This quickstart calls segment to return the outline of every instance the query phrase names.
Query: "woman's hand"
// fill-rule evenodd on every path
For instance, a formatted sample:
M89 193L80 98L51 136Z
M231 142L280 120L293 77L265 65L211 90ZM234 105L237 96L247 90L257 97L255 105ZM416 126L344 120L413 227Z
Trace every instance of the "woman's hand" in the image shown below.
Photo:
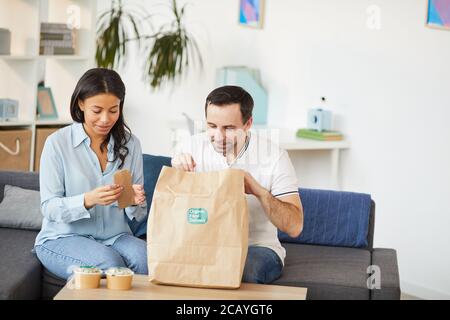
M142 205L146 203L146 197L143 185L134 184L132 186L134 193L134 201L135 205Z
M111 184L113 185L108 185L97 188L89 192L85 193L84 198L84 205L86 209L90 209L96 205L101 205L105 206L109 205L118 200L124 188L119 185Z

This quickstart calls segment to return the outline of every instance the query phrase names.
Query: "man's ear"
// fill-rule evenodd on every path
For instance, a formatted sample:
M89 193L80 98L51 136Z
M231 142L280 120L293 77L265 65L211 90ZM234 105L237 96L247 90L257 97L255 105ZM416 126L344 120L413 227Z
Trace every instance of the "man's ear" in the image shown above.
M250 129L253 123L253 117L250 117L247 121L245 125L243 126L247 129Z

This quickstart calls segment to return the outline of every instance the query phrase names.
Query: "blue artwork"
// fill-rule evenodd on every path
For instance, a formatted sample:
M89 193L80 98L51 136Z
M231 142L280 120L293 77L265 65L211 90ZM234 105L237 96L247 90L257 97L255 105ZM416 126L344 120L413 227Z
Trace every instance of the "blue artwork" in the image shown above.
M450 29L450 0L429 0L428 10L427 17L427 25L434 27L442 28L446 29Z
M264 0L240 0L239 19L239 23L243 25L253 27L260 28L262 27L263 11L263 5Z

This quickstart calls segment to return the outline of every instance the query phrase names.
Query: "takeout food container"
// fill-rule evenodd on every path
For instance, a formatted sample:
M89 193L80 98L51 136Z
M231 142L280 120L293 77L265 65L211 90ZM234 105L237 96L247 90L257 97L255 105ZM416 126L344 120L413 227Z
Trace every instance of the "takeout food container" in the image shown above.
M107 279L107 288L114 290L127 290L131 289L134 272L128 268L120 267L116 267L114 268L110 268L105 272Z
M99 288L102 272L99 268L92 266L81 266L73 269L74 277L73 275L74 287L77 289L88 289Z

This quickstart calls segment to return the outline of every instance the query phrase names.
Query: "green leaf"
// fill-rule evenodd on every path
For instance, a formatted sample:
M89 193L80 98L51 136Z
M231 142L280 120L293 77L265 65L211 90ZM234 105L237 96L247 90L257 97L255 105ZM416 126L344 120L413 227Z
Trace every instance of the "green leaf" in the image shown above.
M131 42L136 43L139 50L143 44L146 55L144 73L144 77L153 89L174 81L185 73L189 67L196 67L197 61L201 68L203 64L200 50L195 39L188 34L184 25L184 19L187 3L178 9L177 0L172 0L170 6L167 2L171 15L171 21L162 25L156 33L150 34L142 34L143 23L148 24L153 33L153 27L150 20L154 15L150 15L141 7L129 5L124 6L121 0L113 0L111 8L100 15L97 24L97 45L95 57L98 66L112 68L123 65L129 51L127 47Z

